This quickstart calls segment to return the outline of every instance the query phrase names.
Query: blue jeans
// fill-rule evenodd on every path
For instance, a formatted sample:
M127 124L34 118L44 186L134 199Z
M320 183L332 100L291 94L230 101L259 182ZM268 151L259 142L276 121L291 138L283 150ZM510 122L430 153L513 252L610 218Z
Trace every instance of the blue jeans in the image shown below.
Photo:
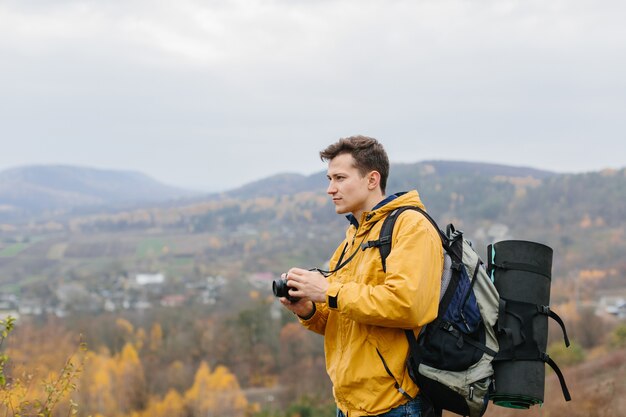
M392 409L385 413L379 415L375 417L422 417L422 405L421 400L419 395L415 399L411 400L404 404ZM345 417L344 413L338 409L337 412L337 417Z

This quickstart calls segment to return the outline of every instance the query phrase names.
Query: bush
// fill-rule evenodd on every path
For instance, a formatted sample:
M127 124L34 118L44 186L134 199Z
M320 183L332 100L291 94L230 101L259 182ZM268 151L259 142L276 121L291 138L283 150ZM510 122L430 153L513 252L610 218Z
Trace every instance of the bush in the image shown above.
M626 324L622 324L617 327L611 332L609 340L609 347L617 349L626 347Z
M9 416L28 416L49 417L53 416L53 412L62 407L67 410L67 415L75 415L78 411L78 406L73 400L69 398L70 394L76 390L76 383L83 369L85 346L82 342L77 353L69 358L58 374L53 375L41 382L41 389L37 390L32 384L33 380L32 375L12 376L5 374L5 367L10 358L4 353L0 354L0 415ZM0 320L0 349L10 332L14 329L15 319L9 316L6 320Z
M563 342L554 342L548 346L548 354L560 367L574 365L583 362L585 359L586 354L582 346L575 342L571 342L570 346L567 348Z

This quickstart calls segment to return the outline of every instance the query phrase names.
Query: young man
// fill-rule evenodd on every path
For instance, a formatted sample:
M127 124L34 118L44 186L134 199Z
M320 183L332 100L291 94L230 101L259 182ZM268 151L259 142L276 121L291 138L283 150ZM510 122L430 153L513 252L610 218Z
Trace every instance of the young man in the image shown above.
M416 335L422 326L433 320L437 314L443 258L441 243L438 233L424 216L413 210L406 211L398 218L393 233L392 249L384 273L378 248L361 249L362 243L378 239L383 221L390 212L401 206L414 205L424 208L416 191L384 197L389 168L388 158L381 144L373 138L356 136L339 140L320 153L321 159L329 161L327 174L329 182L327 193L331 196L337 214L347 214L350 222L345 238L331 258L331 269L342 267L327 278L320 273L299 268L291 268L287 274L287 286L292 287L289 294L301 299L293 304L283 297L280 302L298 316L305 327L324 336L327 371L331 379L339 416L421 416L419 389L410 378L405 363L409 351L404 329L414 329Z

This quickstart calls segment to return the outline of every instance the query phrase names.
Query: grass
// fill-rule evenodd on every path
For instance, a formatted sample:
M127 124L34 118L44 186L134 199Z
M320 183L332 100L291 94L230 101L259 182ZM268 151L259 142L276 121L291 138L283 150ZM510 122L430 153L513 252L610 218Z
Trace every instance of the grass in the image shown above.
M0 252L0 257L13 257L15 256L30 246L29 244L25 243L16 243L2 249Z
M136 252L137 257L144 258L158 256L165 254L170 249L167 243L160 239L153 238L149 238L143 240L138 244Z

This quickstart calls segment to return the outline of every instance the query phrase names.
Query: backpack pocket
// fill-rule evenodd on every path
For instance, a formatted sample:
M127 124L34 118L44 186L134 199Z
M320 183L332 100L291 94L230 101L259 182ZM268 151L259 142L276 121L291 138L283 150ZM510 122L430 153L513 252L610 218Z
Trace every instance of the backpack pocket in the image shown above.
M472 333L468 334L460 331L453 325L449 323L441 323L441 326L435 329L430 329L430 333L429 338L417 340L422 352L423 363L430 366L435 366L439 369L453 371L461 371L466 369L480 360L484 353L483 349L479 347L485 344L486 336L484 326L480 326Z
M454 371L461 371L478 362L484 353L483 347L486 340L486 334L476 297L473 291L473 285L474 279L470 280L464 265L459 265L454 271L458 285L448 287L446 291L453 291L452 295L447 293L444 299L450 300L448 306L440 305L440 316L432 323L426 326L418 341L423 354L423 363L435 366L440 369Z

